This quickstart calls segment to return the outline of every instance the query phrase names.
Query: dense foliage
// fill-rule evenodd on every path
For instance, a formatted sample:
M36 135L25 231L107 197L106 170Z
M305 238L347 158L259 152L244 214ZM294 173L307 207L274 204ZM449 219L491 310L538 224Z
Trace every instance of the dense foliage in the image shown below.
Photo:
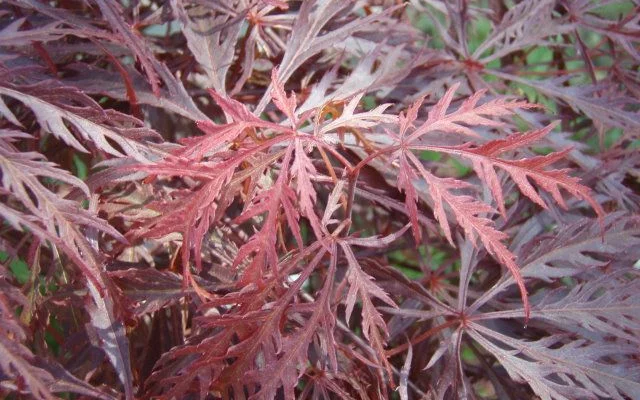
M636 1L562 0L411 0L169 0L4 0L0 5L0 216L0 394L12 398L388 399L636 399L640 397L640 192L640 4Z

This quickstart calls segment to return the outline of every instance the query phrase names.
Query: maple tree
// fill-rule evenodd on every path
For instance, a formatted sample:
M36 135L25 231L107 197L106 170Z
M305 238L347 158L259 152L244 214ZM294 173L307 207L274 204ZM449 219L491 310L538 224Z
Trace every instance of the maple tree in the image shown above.
M0 5L0 214L4 221L0 245L0 392L8 398L169 398L512 399L635 398L640 392L640 312L638 268L640 257L640 136L640 5L631 1L549 0L512 1L360 0L82 1L7 0Z

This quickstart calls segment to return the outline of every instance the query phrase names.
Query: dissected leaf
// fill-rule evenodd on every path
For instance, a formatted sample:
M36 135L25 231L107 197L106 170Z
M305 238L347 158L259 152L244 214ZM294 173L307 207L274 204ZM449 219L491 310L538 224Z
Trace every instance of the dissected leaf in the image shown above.
M632 358L635 352L634 347L620 343L609 344L602 342L591 343L583 339L563 341L561 336L553 336L534 341L515 339L475 324L468 334L500 360L512 379L528 383L536 394L543 399L569 399L577 397L593 398L598 397L610 397L623 400L626 396L634 396L640 389L638 382L640 371ZM616 365L610 365L608 359L616 359Z
M143 162L147 160L147 151L144 145L128 138L116 129L102 122L97 122L86 115L97 111L96 119L107 120L107 116L95 102L85 95L70 87L62 87L52 82L48 82L37 88L30 88L25 92L9 86L0 86L0 94L19 100L33 111L38 122L44 130L53 134L74 148L82 152L88 152L64 123L66 122L72 125L83 139L92 141L98 148L113 156L122 156L121 151L110 145L109 140L115 142L127 154ZM59 101L67 101L75 98L77 102L90 103L85 109L72 107ZM32 89L36 93L29 93ZM46 98L51 95L51 100Z
M0 5L0 211L0 348L0 390L5 397L185 398L286 399L492 398L509 399L636 398L640 376L637 366L640 323L638 300L639 231L638 78L640 5L630 1L387 1L173 0L169 2L98 0L92 3L7 0Z

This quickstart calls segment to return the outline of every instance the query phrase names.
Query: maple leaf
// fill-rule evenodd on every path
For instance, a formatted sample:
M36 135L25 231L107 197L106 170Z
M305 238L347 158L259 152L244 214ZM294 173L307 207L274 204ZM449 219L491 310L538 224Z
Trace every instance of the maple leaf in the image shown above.
M330 296L337 263L336 253L337 249L335 243L331 248L332 257L329 263L328 276L320 293L312 305L312 312L301 329L283 338L278 350L280 356L270 364L268 360L264 371L252 371L245 376L250 379L254 379L261 383L260 391L251 397L256 398L266 397L274 398L280 385L284 388L285 399L295 399L294 389L297 383L298 371L299 366L304 364L309 345L315 335L330 335L335 325L335 318L330 311ZM311 268L315 268L325 252L321 251L310 264ZM333 361L335 370L337 361ZM335 355L328 355L335 360ZM304 276L303 274L298 281Z
M311 179L317 172L311 161L308 157L301 141L296 140L294 145L295 147L295 157L291 166L291 172L296 178L296 186L300 206L301 214L308 218L315 234L318 238L322 236L322 230L320 226L320 221L315 211L316 193Z
M142 74L126 65L122 66L131 78L133 88L139 103L152 106L186 117L193 121L201 121L209 119L196 105L182 83L174 77L163 66L163 80L166 86L160 88L160 97L155 95ZM105 70L87 64L71 65L69 69L75 74L64 81L80 88L89 94L99 94L120 100L128 100L126 85L122 80L121 75L116 72Z
M504 15L489 37L480 44L472 55L472 59L480 59L483 64L505 56L513 52L535 44L540 44L547 37L564 34L575 29L570 23L560 24L552 22L552 14L555 3L551 0L534 0L522 3L508 10ZM490 48L494 48L493 52L482 57Z
M519 257L521 267L520 272L523 277L551 281L555 279L579 275L587 271L591 268L609 266L616 269L623 268L636 261L635 257L639 255L635 250L640 242L640 232L637 218L626 218L619 214L610 214L604 220L604 235L602 225L597 221L586 219L571 225L567 226L554 235L533 240L528 244L523 244L516 250ZM491 289L484 293L469 307L470 311L476 310L492 298L514 283L513 277L504 276ZM610 261L602 261L599 257L604 257Z
M598 121L609 127L618 127L630 131L637 130L640 125L640 117L637 112L629 111L625 109L627 105L637 103L631 98L618 94L600 93L599 86L574 86L566 88L561 85L572 77L568 76L541 81L532 80L497 71L492 73L502 78L514 81L534 88L542 94L558 99L567 104L572 108L586 115L593 120Z
M108 275L121 290L126 297L132 302L135 307L133 311L135 315L151 314L164 308L171 305L176 304L187 296L192 296L197 295L196 291L192 288L185 288L179 275L169 271L162 271L152 268L141 269L137 268L131 268L123 270L111 271ZM218 284L212 285L197 279L198 284L205 290L210 291L214 291L225 286L224 284Z
M596 332L604 337L614 337L618 339L636 343L640 342L639 337L631 332L640 332L640 307L632 294L638 290L638 279L627 280L626 276L633 276L636 271L623 269L576 286L568 290L563 288L549 292L546 296L533 306L537 319L542 319L551 322L565 330L581 333L586 337L589 332Z
M391 86L395 83L400 81L408 75L410 68L398 68L399 64L404 65L418 63L418 58L407 60L403 46L388 46L383 43L377 45L361 59L351 74L332 91L328 93L332 86L336 82L338 70L340 63L336 62L335 66L323 76L321 81L311 88L311 92L302 105L298 108L298 112L304 112L330 102L344 101L356 97L361 98L364 93L373 91L384 87ZM384 51L387 47L391 47L388 52Z
M514 256L503 242L508 236L495 229L491 220L482 215L493 213L493 208L466 195L455 195L452 191L471 187L468 183L448 178L439 178L425 169L422 163L411 150L428 150L457 155L471 160L480 179L487 183L503 215L506 214L504 198L499 180L494 170L496 165L510 174L523 194L536 203L546 208L545 203L530 184L528 178L533 180L542 188L551 193L555 201L566 208L565 202L558 188L564 188L577 197L586 200L602 219L604 213L599 204L592 199L589 189L579 184L577 179L569 177L566 170L543 170L547 166L565 157L567 151L531 158L512 161L495 157L504 152L528 145L547 134L553 126L521 135L488 142L471 150L468 144L454 147L421 145L422 137L430 132L437 130L475 136L474 132L463 124L499 127L503 124L486 118L510 115L518 108L533 107L525 102L507 102L500 99L477 105L483 93L479 92L464 101L457 110L446 114L458 85L452 86L438 103L430 110L427 120L409 132L416 117L422 100L415 102L398 122L399 134L394 136L397 145L380 151L361 162L359 166L374 157L389 152L398 161L399 167L397 184L399 189L405 192L405 202L416 241L420 241L420 228L417 222L417 194L412 182L420 175L428 185L428 192L433 202L433 211L447 239L453 245L453 238L444 205L448 206L457 221L473 244L479 239L487 250L491 254L512 273L520 290L525 312L525 320L529 317L530 308L526 288Z
M9 385L11 389L19 393L27 394L36 399L55 399L54 393L71 392L102 399L108 400L117 398L97 389L68 373L58 364L34 355L24 343L27 339L28 335L20 321L14 316L12 310L15 305L27 307L29 301L22 293L9 283L10 275L4 266L0 264L0 286L2 290L0 297L0 315L2 319L0 331L0 348L3 353L0 368L5 376L4 386L8 384L7 378L15 381L17 385Z
M356 129L371 128L381 124L398 122L396 116L384 113L390 106L390 104L382 104L369 111L361 112L354 112L357 106L360 104L363 94L355 96L347 103L338 117L328 122L320 128L319 133L326 134L332 131L347 128Z
M332 45L336 45L349 36L356 32L370 29L389 12L393 11L393 7L381 13L374 14L347 22L338 28L319 35L332 18L352 5L337 0L319 1L314 0L303 3L299 11L284 53L279 69L279 76L284 84L305 61ZM271 92L269 89L263 96L257 107L258 112L263 111L270 99Z
M357 297L362 301L362 319L363 333L368 340L372 343L377 352L378 362L388 367L384 353L384 338L381 334L388 335L386 324L382 316L376 308L372 300L373 298L377 298L391 306L396 307L395 302L378 286L372 282L372 277L365 273L361 268L351 248L345 243L341 243L340 245L346 257L349 267L346 278L349 283L350 287L345 299L346 311L345 309L346 321L348 322L351 316Z
M498 167L508 172L522 193L534 202L542 207L547 209L547 205L537 193L528 179L532 180L540 187L550 193L555 201L564 208L567 208L559 189L564 189L576 197L586 200L596 212L600 218L604 217L604 212L599 204L592 199L590 189L580 184L579 179L568 176L569 170L545 170L544 168L566 157L569 150L547 154L548 155L516 160L506 160L495 157L506 151L525 146L549 133L554 125L550 125L544 128L519 135L512 135L508 139L491 141L474 149L470 149L465 146L453 148L447 148L440 146L411 146L418 150L436 150L445 153L458 155L471 161L477 174L481 180L487 183L495 198L502 215L506 215L502 190L499 179L493 168Z
M127 130L111 125L108 117L112 117L111 121L117 121L117 117L129 118L123 115L110 115L105 112L90 98L73 87L65 87L54 81L48 81L32 86L15 86L8 83L0 84L0 95L11 97L20 101L31 109L42 129L51 133L81 152L88 152L67 127L65 121L74 127L83 139L90 140L101 150L113 156L122 156L123 154L109 143L109 139L116 143L128 155L142 162L146 162L151 157L148 147L142 143L127 137ZM20 124L15 117L0 108L0 112L15 124ZM147 130L145 135L157 138L157 133ZM72 106L71 101L86 105L83 107ZM142 132L135 132L138 136Z
M297 102L295 93L291 93L288 97L284 89L284 84L279 77L278 70L274 67L271 77L273 86L271 95L274 103L285 115L289 120L294 129L298 124L298 119L296 115Z
M131 26L123 17L123 13L119 4L115 2L106 0L95 0L105 18L113 29L119 34L118 39L123 40L126 46L130 48L142 66L148 80L151 85L153 93L158 97L160 89L159 64L155 57L142 37L136 34L135 30Z
M7 0L0 7L0 214L6 223L0 234L0 349L1 390L14 397L52 398L67 393L102 399L143 397L198 398L475 398L491 394L502 399L633 398L638 391L637 349L640 326L637 261L640 257L637 184L640 162L637 150L639 82L637 76L640 6L587 0L475 1L368 1L314 0L295 3L277 0L134 2L98 0L86 8L69 1Z
M126 242L120 233L104 221L97 218L95 214L81 208L76 202L62 198L44 186L36 177L55 177L61 181L77 186L88 193L84 183L66 172L55 168L51 163L42 161L42 156L36 153L19 153L6 139L23 136L21 134L2 132L0 143L0 168L3 172L3 186L6 191L13 194L30 214L0 204L0 214L10 222L16 230L21 231L26 228L43 241L47 241L63 251L86 275L87 280L86 285L90 288L91 296L87 299L93 324L101 341L101 346L117 371L120 379L124 385L127 398L132 398L132 376L129 358L129 349L123 325L116 313L118 309L114 303L118 295L105 279L103 267L100 262L96 250L79 228L83 227L95 235L99 232L107 233L120 240Z
M183 1L172 0L170 4L177 14L182 28L182 32L186 38L188 47L207 76L207 86L222 94L226 94L225 79L231 64L227 62L233 57L236 43L239 39L242 23L242 18L233 18L232 13L222 13L218 15L206 15L206 8L190 8L188 12ZM218 29L223 25L226 29Z
M621 343L608 344L603 342L592 343L584 339L564 341L561 335L552 336L534 341L515 339L474 323L468 334L500 360L511 378L529 384L535 393L543 399L560 399L565 400L576 397L611 396L620 400L627 396L632 396L640 390L639 378L640 370L630 358L635 352L632 346ZM606 360L610 357L614 357L623 368L609 365Z
M288 166L291 158L292 151L290 147L283 159L283 168L272 187L255 196L246 211L236 219L237 223L242 223L263 213L268 213L258 234L252 236L239 250L234 263L236 267L247 259L250 253L256 252L249 266L246 267L244 273L254 280L263 275L266 266L276 269L278 264L277 243L277 229L281 207L300 250L304 244L299 227L299 222L300 215L294 206L295 194L288 184L289 174ZM246 282L252 281L248 278Z

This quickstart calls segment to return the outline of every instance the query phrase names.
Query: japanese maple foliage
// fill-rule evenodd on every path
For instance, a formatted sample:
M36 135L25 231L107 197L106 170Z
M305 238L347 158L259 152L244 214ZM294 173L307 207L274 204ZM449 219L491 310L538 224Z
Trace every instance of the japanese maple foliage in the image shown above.
M218 1L8 0L0 4L0 214L4 221L0 242L0 391L6 398L335 399L635 399L640 395L640 195L640 5L632 1L546 0L511 1L223 0Z

